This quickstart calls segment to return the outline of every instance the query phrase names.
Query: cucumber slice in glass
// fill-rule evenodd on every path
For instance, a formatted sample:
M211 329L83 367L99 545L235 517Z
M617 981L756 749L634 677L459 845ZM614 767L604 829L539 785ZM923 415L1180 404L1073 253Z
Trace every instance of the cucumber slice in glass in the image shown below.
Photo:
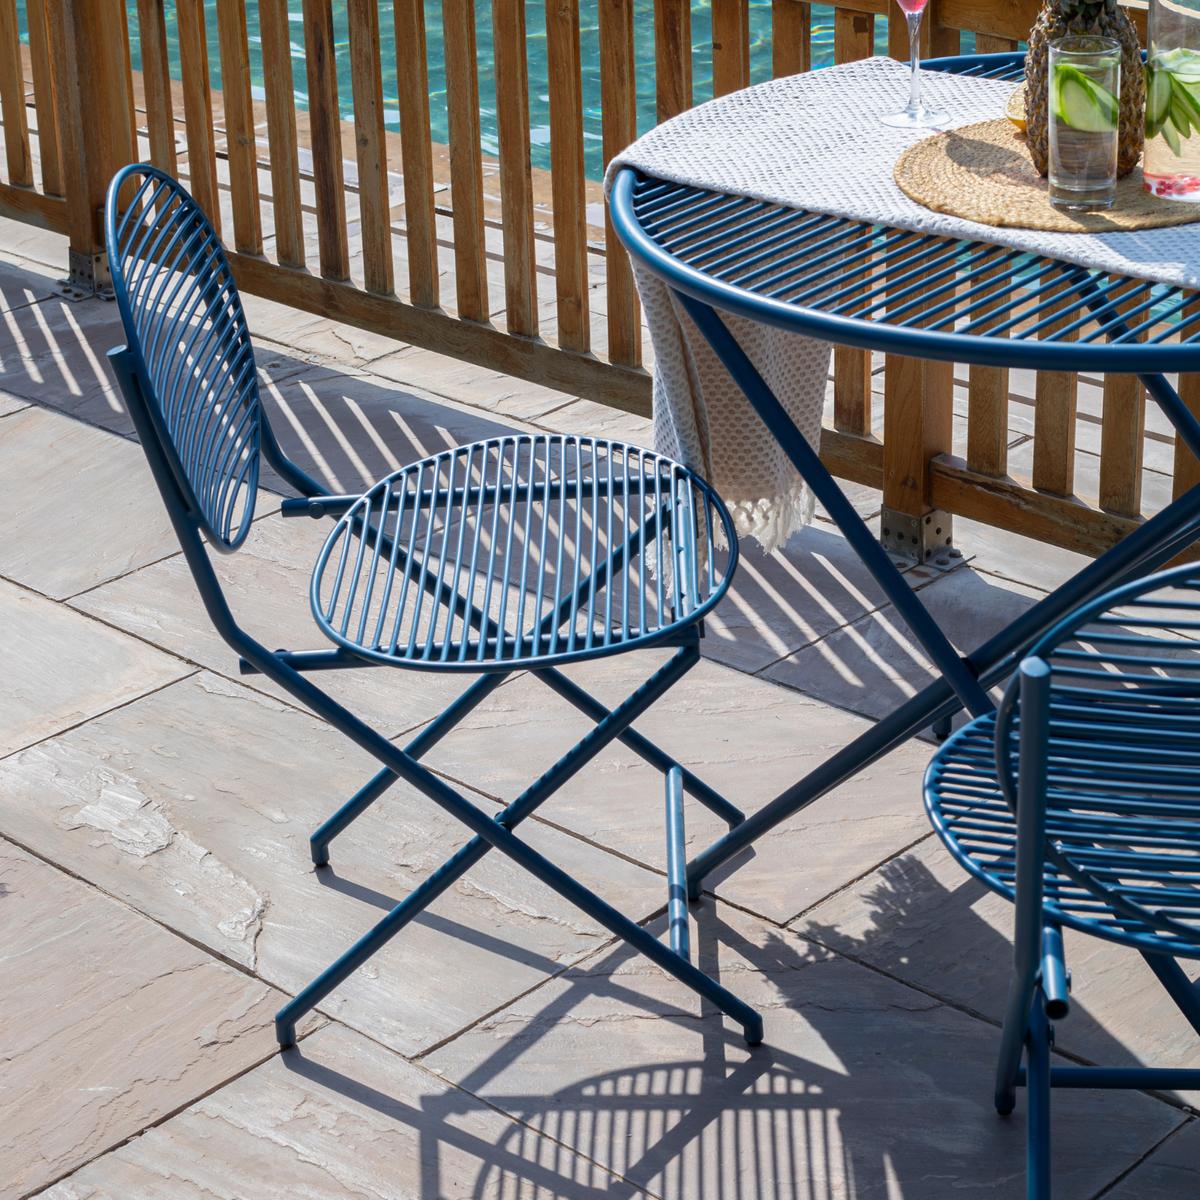
M1161 128L1162 135L1176 157L1182 157L1181 144L1179 135L1169 117L1164 122Z
M1085 132L1110 132L1116 129L1118 109L1117 98L1109 91L1093 82L1075 68L1063 63L1056 68L1053 80L1054 87L1051 99L1054 114L1069 127Z
M1193 84L1189 81L1181 80L1177 75L1170 75L1172 99L1177 99L1182 105L1192 124L1200 123L1200 95L1193 89L1200 81Z
M1166 69L1154 69L1148 67L1146 71L1146 122L1148 127L1161 124L1167 113L1172 92L1171 77Z
M1189 110L1179 98L1173 93L1170 109L1170 119L1180 137L1185 139L1191 136L1191 118Z

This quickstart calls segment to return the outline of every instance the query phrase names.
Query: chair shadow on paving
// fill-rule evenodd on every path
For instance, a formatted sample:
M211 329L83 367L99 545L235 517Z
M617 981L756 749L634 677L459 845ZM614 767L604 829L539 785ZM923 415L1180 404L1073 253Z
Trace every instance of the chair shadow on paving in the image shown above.
M696 926L698 965L762 1007L768 1024L765 1045L747 1050L737 1031L706 1005L702 1015L624 946L564 975L427 1057L426 1064L457 1087L426 1095L415 1109L305 1056L303 1044L282 1057L288 1069L312 1083L421 1131L422 1200L438 1200L447 1190L438 1164L447 1147L466 1152L479 1163L470 1195L540 1194L566 1198L660 1196L693 1200L744 1200L751 1197L934 1197L951 1188L986 1187L990 1196L1024 1195L1024 1098L1012 1118L998 1118L990 1102L998 1028L787 933L758 925L752 944L738 914L705 903ZM1160 1140L1157 1102L1140 1096L1142 1122L1102 1093L1055 1093L1057 1196L1093 1196ZM973 881L945 896L969 931L980 958L1006 967L1012 955L1009 941L970 912L979 892ZM476 1096L520 1122L493 1145L465 1132L460 1119L477 1103ZM886 876L868 897L885 928L924 923ZM1110 1062L1130 1055L1077 1006L1069 1020L1090 1025L1090 1049L1107 1037ZM872 931L857 946L868 959Z
M427 908L412 920L414 924L419 924L459 942L470 944L553 975L561 969L560 964L530 948L520 947L511 942L447 917ZM337 875L333 867L328 865L314 871L314 876L321 885L387 912L395 908L403 898L390 896Z

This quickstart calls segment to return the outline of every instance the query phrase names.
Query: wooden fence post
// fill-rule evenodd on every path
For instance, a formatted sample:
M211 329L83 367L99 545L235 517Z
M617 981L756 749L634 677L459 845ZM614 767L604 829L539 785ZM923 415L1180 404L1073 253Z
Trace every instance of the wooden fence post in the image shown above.
M68 232L70 240L70 284L79 294L93 294L111 286L103 235L103 208L107 187L116 170L135 160L136 150L129 100L127 29L122 0L51 0L49 5L50 33L62 161L62 188L66 201Z

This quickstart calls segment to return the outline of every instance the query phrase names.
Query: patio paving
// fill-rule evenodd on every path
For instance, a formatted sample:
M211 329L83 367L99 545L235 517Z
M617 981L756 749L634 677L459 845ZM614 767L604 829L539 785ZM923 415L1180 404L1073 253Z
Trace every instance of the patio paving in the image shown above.
M989 1101L1010 950L1010 909L967 879L931 836L919 798L931 741L915 740L793 818L711 878L691 917L698 963L765 1014L766 1042L747 1050L736 1026L538 883L491 854L319 1007L292 1050L277 1052L270 1021L275 1010L466 840L463 829L398 784L334 844L331 869L313 870L308 832L375 771L375 763L261 677L246 677L206 621L103 357L122 337L113 305L61 302L51 287L66 257L63 239L0 220L0 631L0 1146L0 1200L389 1198L646 1197L655 1200L923 1200L973 1188L1001 1200L1024 1195L1024 1104L1001 1120ZM929 675L925 659L835 528L821 519L771 556L748 544L733 590L708 624L703 660L637 727L751 812L844 745ZM285 450L332 487L351 491L434 450L511 429L601 433L649 444L648 421L249 298L264 400ZM535 846L659 934L665 899L660 776L619 746L602 753L522 831ZM1192 1198L1200 1188L1200 1097L1076 1091L1054 1093L1055 1195L1065 1200ZM1076 996L1057 1046L1071 1061L1200 1066L1200 1044L1135 954L1069 937ZM530 675L506 682L427 761L488 809L508 801L588 727ZM1082 558L963 521L955 529L969 566L907 574L958 643L976 643L1080 567ZM328 525L278 518L279 481L265 476L254 530L242 553L215 561L238 617L270 645L320 646L307 606L309 572ZM402 744L436 715L461 686L415 673L368 671L323 677L330 692ZM651 651L570 671L603 702L625 694L664 659ZM1013 371L1012 447L1029 455L1032 381ZM1162 431L1151 420L1147 494L1166 493ZM721 833L720 822L690 805L688 837L694 851ZM1082 382L1081 412L1098 413L1099 386ZM877 514L878 494L854 488L859 512ZM1081 478L1094 453L1081 435Z

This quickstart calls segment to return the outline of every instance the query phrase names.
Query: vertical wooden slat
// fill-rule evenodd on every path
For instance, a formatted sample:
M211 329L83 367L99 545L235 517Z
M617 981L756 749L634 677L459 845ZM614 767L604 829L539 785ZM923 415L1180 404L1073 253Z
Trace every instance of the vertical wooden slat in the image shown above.
M599 0L599 33L601 49L601 97L604 167L637 138L633 6L626 0ZM641 360L641 331L640 306L628 255L612 228L611 215L605 205L606 247L606 271L609 361L623 365L638 366Z
M1007 473L1008 412L1009 369L971 364L968 376L968 417L967 462L969 470L995 477L1004 477ZM998 272L992 271L981 275L981 281L993 276ZM981 314L986 314L994 305L981 308ZM981 332L990 326L983 325Z
M394 10L405 213L410 299L416 305L435 308L439 306L439 290L427 60L423 0L396 0Z
M33 82L35 111L37 116L40 167L43 192L50 195L62 195L61 166L53 72L46 6L47 0L28 0L26 8Z
M338 280L349 280L350 270L346 221L340 116L336 77L335 46L331 0L303 0L303 17L309 99L309 120L316 202L320 272L323 277Z
M980 54L985 54L1007 52L1015 52L1019 46L1018 40L976 33L975 38L975 53Z
M1032 481L1035 488L1057 495L1069 496L1074 493L1075 440L1078 379L1076 373L1038 371L1035 385L1035 417L1033 475Z
M138 29L151 164L173 175L177 175L177 165L173 102L167 45L164 0L138 0Z
M262 237L259 204L257 150L252 96L245 0L217 0L217 10L226 146L229 164L234 228L234 241L236 252L257 255L262 253Z
M95 258L105 250L101 216L108 184L116 170L131 160L126 77L123 69L124 49L120 44L124 26L122 0L55 0L48 11L63 171L62 180L71 252Z
M874 15L849 9L836 8L834 12L834 63L852 62L871 57L874 52Z
M1172 489L1172 499L1178 498L1200 482L1200 463L1177 434L1175 438ZM1177 388L1182 401L1194 416L1200 417L1200 374L1179 374ZM1200 296L1192 292L1194 299L1184 310L1182 317L1193 316L1200 308Z
M840 431L862 436L871 433L872 407L872 383L871 358L869 353L848 347L835 345L833 358L834 374L834 426Z
M835 345L833 353L834 399L834 426L840 431L862 436L872 433L872 357L870 352L845 346ZM862 272L856 272L856 278L864 276L870 269L870 257L862 265Z
M34 187L34 176L26 110L25 87L15 0L0 0L0 109L3 115L4 135L9 183L16 186Z
M906 63L910 61L911 51L910 38L906 15L894 0L890 0L888 7L888 53L890 57ZM932 12L927 8L920 27L919 44L921 58L931 57L935 26Z
M1103 396L1099 498L1101 508L1128 516L1136 516L1140 511L1145 404L1144 389L1136 376L1110 374L1105 376Z
M494 60L496 77L497 127L500 172L506 302L506 325L509 333L532 337L538 330L536 271L528 106L527 42L524 0L492 0Z
M584 352L590 348L590 337L587 283L586 222L582 88L578 0L546 0L547 55L548 59L552 198L553 202L558 338L561 348Z
M802 0L772 0L772 76L777 78L811 70L811 4Z
M177 6L179 51L183 90L188 152L188 181L191 194L209 219L220 238L221 230L205 19L203 0L179 0Z
M142 159L138 137L138 123L133 88L132 55L130 43L127 6L123 4L120 8L120 34L115 38L110 36L105 40L111 52L115 52L118 57L118 71L123 73L126 95L124 134L131 157L128 161L137 161Z
M47 24L46 0L27 0L26 9L38 131L39 153L43 193L51 195L62 195L61 166L51 49Z
M885 359L884 459L883 505L903 513L919 517L932 508L929 463L933 457L950 451L952 444L953 396L953 364L889 355ZM894 273L899 275L912 268L903 255L894 255ZM919 306L905 312L910 318L920 311Z
M483 323L489 319L488 284L486 266L476 40L473 0L442 0L453 219L455 270L458 316Z
M1000 478L1007 474L1008 408L1009 373L1007 368L988 367L974 364L969 367L967 465L971 471Z
M360 225L362 230L364 283L368 291L390 296L394 290L389 198L378 13L378 0L350 0L348 6L349 38L358 174Z
M725 95L746 87L749 83L749 0L711 0L713 83L713 97Z
M844 346L835 346L833 355L835 428L862 436L871 433L872 381L871 354L867 351ZM874 15L837 7L834 13L834 61L839 64L869 57L874 54Z
M1172 498L1176 499L1190 489L1200 483L1200 463L1177 435L1175 439L1174 458L1174 470L1172 488ZM1193 415L1200 418L1200 374L1184 374L1179 377L1178 389L1181 399Z
M275 245L275 253L280 265L296 268L304 267L305 256L295 108L288 12L288 0L259 0L259 33L262 41L265 97L267 116Z
M1145 398L1144 388L1136 376L1108 373L1104 378L1101 438L1099 501L1101 508L1127 516L1137 516L1140 511L1144 438ZM1127 292L1117 310L1122 312L1146 298L1145 288Z
M1076 373L1038 371L1035 382L1035 418L1032 481L1035 488L1062 496L1074 495L1074 481L1078 379ZM1047 327L1045 336L1059 331L1071 321L1064 319ZM1068 340L1077 340L1077 330L1063 336ZM1073 293L1067 292L1068 301Z
M692 65L690 0L654 0L655 46L656 117L660 123L692 107Z

